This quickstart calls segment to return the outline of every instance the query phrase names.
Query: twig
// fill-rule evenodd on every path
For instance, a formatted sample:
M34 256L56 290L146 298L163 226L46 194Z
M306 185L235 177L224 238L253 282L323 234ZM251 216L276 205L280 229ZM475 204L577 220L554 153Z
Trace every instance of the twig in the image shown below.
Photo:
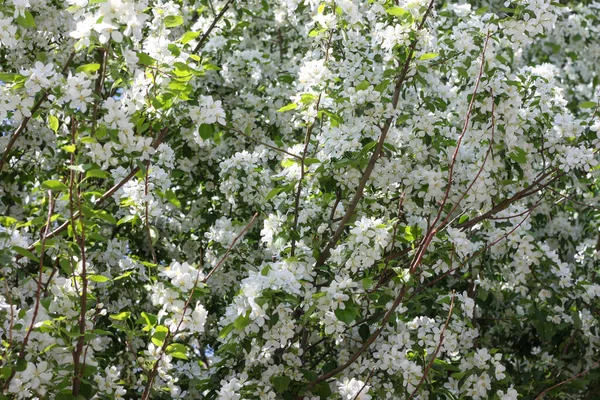
M558 170L557 167L545 173L542 173L534 182L511 197L499 203L487 212L479 216L456 226L458 228L464 230L471 228L478 223L491 217L507 208L513 203L539 191L541 189L536 187L541 185L541 183L544 179ZM559 177L557 176L551 180L551 181Z
M147 382L141 397L142 400L148 400L153 383L158 371L158 366L167 347L169 343L170 337L175 338L185 318L186 312L193 297L196 288L198 284L201 272L199 268L198 270L195 281L190 293L182 310L182 315L176 328L172 335L169 329L163 343L158 353L157 358L154 364L152 369L148 375L148 382Z
M107 63L108 59L108 55L109 49L99 48L99 50L101 57L101 65L100 72L95 84L95 91L96 97L94 100L92 121L92 125L90 135L93 138L95 135L97 124L98 112L99 104L100 100L103 100L102 91L106 74Z
M600 365L600 360L596 361L592 366L585 370L579 373L547 389L546 389L537 396L535 400L538 400L543 398L547 392L548 392L573 380L587 373L593 369Z
M20 360L24 358L26 349L30 335L34 328L36 320L38 315L41 298L43 274L43 266L45 250L45 246L48 232L54 207L54 203L51 189L48 192L49 205L45 228L41 240L41 246L39 260L38 283L37 281L36 295L32 318L22 343L20 352L17 359ZM6 380L3 386L3 390L6 390L9 386L16 372L17 371L13 368L10 375ZM11 303L11 317L10 336L10 340L12 343L12 324L13 320L12 301L11 296L8 296L9 300Z
M204 43L207 39L209 35L215 27L218 22L223 16L233 2L235 0L229 0L222 9L219 14L215 17L213 21L207 30L200 39L199 41L193 50L192 53L197 53L203 45Z
M454 305L455 295L454 292L451 296L451 302L449 311L448 316L440 334L440 338L437 346L433 354L432 358L426 367L421 378L419 382L409 397L409 400L412 399L419 389L424 381L436 358L440 350L443 343L444 338L444 334L449 324L453 311Z
M312 123L308 126L305 138L302 156L300 159L300 176L294 202L294 215L292 227L292 232L296 232L298 223L299 213L299 206L304 177L305 175L305 162L308 151L308 148L310 144L310 139L315 125L318 118L320 103L322 98L323 92L320 92L315 107L316 115ZM329 50L333 35L333 30L331 30L325 51L325 62L328 61ZM290 256L295 256L296 240L295 235L292 235Z
M381 131L379 139L366 168L360 179L357 189L344 215L331 239L322 251L318 258L315 266L320 267L326 262L330 255L331 251L343 233L346 225L350 220L363 196L364 190L368 180L383 149L386 137L395 119L393 114L386 121ZM407 76L410 65L413 58L417 43L414 39L409 49L409 53L402 70L397 79L392 100L392 109L396 109L399 102L399 96ZM433 7L435 0L431 0L427 9L417 29L418 31L422 30L429 15Z
M206 283L212 274L215 273L225 260L238 240L243 236L248 229L252 226L258 215L258 212L254 214L251 220L241 232L237 235L228 248L225 254L211 271L205 277L202 282Z
M5 150L2 155L0 159L0 172L1 172L8 158L8 154L9 154L16 141L25 130L29 121L35 113L41 106L45 100L49 97L50 89L46 89L38 100L30 110L31 116L24 118L17 129L13 134L10 139ZM69 65L75 56L75 52L71 53L64 66L62 70L62 74L66 73Z
M375 368L372 368L364 383L361 388L356 394L353 398L353 400L357 400L360 395L367 385L368 382L372 376L375 370Z
M145 204L145 226L147 237L152 258L154 264L157 264L157 258L153 243L152 242L152 238L149 221L149 201L147 200L149 191L149 177L150 163L149 159L146 163L146 170L145 177L144 194L146 199Z
M254 138L240 130L226 125L218 124L219 127L238 133L255 142L276 151L278 151L297 159L301 159L301 157L297 155L287 151L283 149L269 144L261 141L258 139Z
M94 203L94 207L99 207L103 203L109 198L124 185L135 176L140 169L139 167L136 167L131 170L129 174L123 178L120 182L116 184L108 190L98 199ZM51 238L61 233L67 228L70 223L69 221L66 221L47 235L48 238ZM152 146L155 150L161 144L168 131L168 127L164 127L161 131ZM39 243L39 240L28 247L30 251L36 247ZM75 218L79 218L81 214L79 212L75 212L73 216ZM18 256L17 259L19 259L23 256Z

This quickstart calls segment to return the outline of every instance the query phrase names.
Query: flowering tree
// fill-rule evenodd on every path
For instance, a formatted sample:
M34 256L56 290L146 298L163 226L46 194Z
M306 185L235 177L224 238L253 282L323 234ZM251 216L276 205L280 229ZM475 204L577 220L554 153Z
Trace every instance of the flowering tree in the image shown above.
M591 398L600 391L600 245L599 114L600 2L553 2L542 0L446 2L431 0L6 0L0 6L0 333L0 399L444 399Z

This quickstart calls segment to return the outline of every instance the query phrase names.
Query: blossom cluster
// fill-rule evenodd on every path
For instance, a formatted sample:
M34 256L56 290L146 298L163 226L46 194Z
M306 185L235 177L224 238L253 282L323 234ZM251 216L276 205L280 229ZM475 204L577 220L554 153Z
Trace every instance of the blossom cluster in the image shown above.
M66 0L6 0L0 9L0 398L19 399L375 399L451 399L590 398L600 391L600 286L598 282L600 214L600 6L597 1L499 0L444 2L433 0Z

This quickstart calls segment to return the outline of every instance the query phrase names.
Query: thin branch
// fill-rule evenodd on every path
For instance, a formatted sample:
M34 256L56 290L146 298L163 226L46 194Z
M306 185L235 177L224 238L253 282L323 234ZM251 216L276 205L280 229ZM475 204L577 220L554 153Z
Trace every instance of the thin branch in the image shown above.
M269 144L259 140L259 139L254 138L240 130L226 125L218 124L219 127L238 133L255 142L276 151L278 151L290 156L299 160L301 159L301 156L291 153L283 149Z
M310 142L311 135L318 118L320 103L322 98L323 92L320 92L315 107L316 115L312 123L307 128L302 156L300 159L300 176L294 202L294 215L292 227L292 232L295 232L297 229L299 214L300 199L303 186L303 182L305 175L305 162ZM325 51L325 62L328 62L329 50L333 36L333 30L331 30ZM296 239L293 234L291 242L291 249L290 254L292 257L295 255Z
M193 50L192 53L197 53L202 47L207 39L209 35L215 27L218 22L223 16L233 2L235 0L229 0L222 9L219 14L215 17L213 21L207 30L200 39L199 41Z
M152 242L152 238L150 226L149 221L149 203L148 199L149 189L149 178L150 162L149 159L146 163L146 168L144 190L144 195L146 199L145 204L145 228L148 242L152 258L154 264L158 264L157 259L156 253Z
M375 369L376 368L372 368L364 383L361 388L356 394L353 398L353 400L357 400L365 388L367 386L368 382L374 373Z
M581 206L591 208L598 210L600 210L600 207L580 202L574 199L569 196L565 195L554 189L550 187L548 187L549 190L563 198Z
M109 198L124 185L135 176L140 169L139 167L136 167L131 170L129 174L123 178L123 179L108 190L98 199L94 203L94 207L99 207ZM66 229L70 223L69 221L66 221L47 235L49 239L61 233ZM168 131L168 127L164 127L161 131L152 146L155 150L161 144ZM39 240L28 247L30 251L36 247L39 243ZM79 218L81 214L78 210L73 216L73 218ZM18 260L23 256L17 256Z
M100 54L101 62L101 66L98 78L96 80L95 87L95 91L96 97L94 100L93 108L92 125L90 135L92 137L94 137L96 132L98 113L99 103L103 99L102 95L102 91L104 84L106 73L109 49L99 48L98 50Z
M344 215L331 239L322 251L318 258L315 266L318 267L323 265L329 257L332 249L337 243L344 231L346 225L353 215L359 203L363 196L364 190L383 148L386 137L395 119L394 114L386 120L385 124L381 130L380 136L366 168L360 179L357 189ZM391 104L394 111L398 107L400 94L407 76L409 68L415 52L418 41L414 39L409 49L409 54L405 62L402 70L397 79ZM435 0L431 0L427 9L417 29L418 31L422 30L429 15L433 7Z
M0 172L1 172L8 158L10 152L15 143L22 133L26 130L28 122L30 121L32 117L37 111L48 97L50 93L50 89L46 89L38 100L30 110L31 116L24 118L21 122L19 126L13 134L10 139L0 159ZM69 65L75 56L75 52L71 53L64 66L62 70L62 74L66 73Z
M436 358L440 350L443 343L444 337L445 332L449 324L453 312L455 297L454 292L451 296L451 302L449 311L448 316L440 334L440 338L437 346L433 354L432 358L426 367L421 378L419 382L409 397L409 400L413 398L421 386L424 381Z
M182 310L182 314L177 326L172 334L170 330L168 331L163 343L157 355L157 359L154 364L152 369L148 375L148 382L147 382L141 397L142 400L148 400L150 396L151 389L153 385L154 380L158 372L158 367L164 353L169 343L170 338L175 338L185 318L186 312L192 299L198 284L201 271L199 267L194 284Z
M487 212L479 216L456 226L458 229L467 230L480 222L489 218L509 207L513 203L539 191L541 189L535 187L539 186L544 179L558 170L557 167L545 173L542 173L534 182L511 197L499 203ZM556 176L553 180L557 178Z
M205 277L202 282L206 283L210 277L214 274L223 263L230 253L232 249L237 242L253 224L256 219L258 215L258 212L254 214L251 220L241 232L237 235L228 248L225 254L211 271Z
M546 389L537 396L535 400L538 400L543 398L547 392L548 392L573 380L581 376L586 374L599 365L600 365L600 360L596 361L592 366L585 370L551 387L547 389Z
M54 208L54 202L51 189L48 193L49 204L45 228L41 240L41 246L39 260L38 277L35 301L32 318L22 343L20 352L17 359L20 360L24 358L27 345L32 331L33 331L38 314L41 301L41 295L43 283L43 267L46 241L48 232L49 229ZM12 369L11 373L7 379L3 386L3 390L7 389L15 375L16 370ZM8 298L11 303L11 313L10 340L12 343L12 325L13 321L12 300L10 295Z

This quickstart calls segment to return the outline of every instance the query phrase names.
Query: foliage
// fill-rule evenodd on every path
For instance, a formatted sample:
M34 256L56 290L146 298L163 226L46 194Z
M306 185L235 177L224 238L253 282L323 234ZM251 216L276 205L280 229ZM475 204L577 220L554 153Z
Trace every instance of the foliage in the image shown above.
M600 391L600 286L597 282L600 255L599 104L600 5L596 2L554 2L540 0L447 2L419 0L65 0L8 0L0 4L0 334L0 399L386 399L446 399L589 398Z

